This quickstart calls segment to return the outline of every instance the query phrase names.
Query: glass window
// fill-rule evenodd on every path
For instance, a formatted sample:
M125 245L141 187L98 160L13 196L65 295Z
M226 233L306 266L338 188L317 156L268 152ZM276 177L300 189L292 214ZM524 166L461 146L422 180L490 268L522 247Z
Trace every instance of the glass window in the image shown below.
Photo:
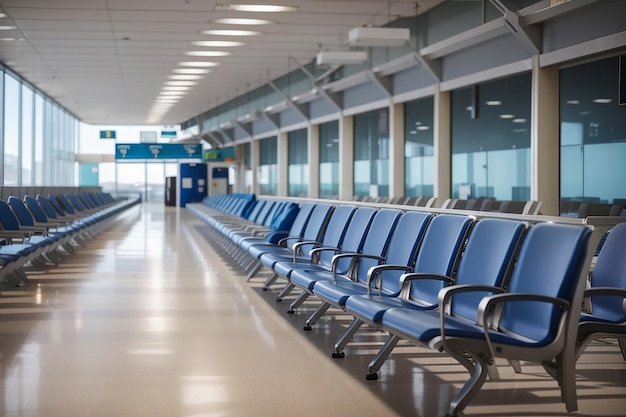
M294 131L288 133L288 195L304 197L308 195L308 185L309 181L308 170L308 130L307 128Z
M319 177L320 197L334 199L338 198L339 190L339 121L333 121L319 125L319 137L320 135L319 147L320 162Z
M21 117L22 121L21 142L21 170L22 168L21 183L22 186L29 186L33 185L33 131L34 117L33 113L34 107L34 94L32 89L25 85L22 85L22 113Z
M499 200L524 201L530 199L530 141L531 73L523 74L458 90L452 91L452 197L463 199L489 197Z
M354 195L361 196L381 197L389 195L389 109L381 109L362 114L356 115L354 119L355 127L354 152Z
M20 120L19 116L20 110L20 82L6 72L4 75L4 186L15 186L19 185L19 146Z
M277 148L277 137L272 137L266 139L260 140L260 164L257 173L258 179L259 193L263 195L277 195L278 181Z
M434 148L433 119L434 99L432 97L405 103L405 197L417 196L432 197L434 192Z
M579 202L590 202L622 205L626 208L626 187L623 182L626 177L626 106L620 106L618 98L620 73L620 57L614 57L564 69L560 72L561 156L561 213L577 212Z
M44 150L43 134L44 128L44 99L40 94L36 94L35 98L34 131L34 185L39 186L44 185L43 178L43 170L44 158L43 160Z

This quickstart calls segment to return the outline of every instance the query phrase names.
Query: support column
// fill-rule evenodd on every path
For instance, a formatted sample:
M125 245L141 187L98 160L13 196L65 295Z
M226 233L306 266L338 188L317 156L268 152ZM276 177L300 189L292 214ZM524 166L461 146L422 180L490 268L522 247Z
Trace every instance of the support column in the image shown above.
M354 174L353 170L354 162L354 116L344 116L339 119L339 199L350 201L354 195Z
M319 144L320 138L320 133L319 125L315 124L316 125L311 124L308 128L307 155L308 155L308 197L313 198L319 198L320 182L320 148Z
M553 67L549 68L539 68L539 57L534 57L533 62L532 93L531 104L531 199L543 202L541 213L548 215L559 215L560 185L560 142L559 131L560 125L559 102L559 70Z
M434 153L435 167L434 196L441 200L451 197L451 162L452 158L451 149L451 107L450 92L441 92L438 84L434 96Z
M259 194L258 179L258 170L260 163L260 142L257 140L253 140L250 142L251 150L250 148L251 158L250 162L251 166L251 174L250 183L248 184L248 188L246 192Z
M389 130L390 133L389 150L390 159L389 164L389 171L390 184L389 197L403 197L405 194L405 154L404 150L405 146L405 118L404 103L395 104L393 102L390 106L390 115L389 119L390 123Z
M288 132L279 132L277 140L277 154L278 176L277 196L288 196L289 175L288 140Z

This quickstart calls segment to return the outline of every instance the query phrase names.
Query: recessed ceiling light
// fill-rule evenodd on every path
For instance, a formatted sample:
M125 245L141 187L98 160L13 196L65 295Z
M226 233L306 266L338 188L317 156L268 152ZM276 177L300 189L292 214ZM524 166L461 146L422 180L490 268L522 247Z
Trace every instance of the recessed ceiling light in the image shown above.
M210 73L210 70L201 68L177 68L173 70L174 73L181 74L206 74Z
M206 50L208 51L189 51L185 52L185 55L192 56L201 56L212 57L227 56L231 55L231 53L226 51L212 51Z
M18 28L16 26L6 25L0 25L0 30L14 30Z
M212 47L232 47L241 46L245 44L243 42L233 41L194 41L190 43L195 46Z
M486 101L486 104L489 106L498 106L502 104L502 102L498 100L489 100L491 101Z
M241 18L223 18L217 19L211 21L210 23L224 24L241 25L263 25L272 24L275 22L268 20L263 19Z
M166 80L165 85L176 86L193 86L197 84L195 81L167 81Z
M499 117L503 119L513 119L515 116L511 114L501 114Z
M603 104L607 104L612 102L614 100L607 98L598 98L593 100L594 103Z
M4 18L8 16L4 13L0 13L0 18Z
M430 127L428 126L418 126L417 129L419 131L425 131L430 129Z
M528 120L527 119L521 118L516 118L518 119L513 119L512 122L515 123L524 123Z
M23 38L19 38L7 37L3 37L5 38L0 38L0 41L10 42L17 41L21 41L25 39Z
M202 75L179 74L178 74L168 75L168 79L175 80L198 80L203 78Z
M412 130L408 133L413 134L417 134L417 131L416 130Z
M234 11L257 12L296 12L299 8L299 6L284 6L278 5L256 4L217 4L214 10L225 11Z
M216 62L196 61L191 61L187 62L180 62L177 64L181 66L198 67L214 67L219 65L220 64Z
M258 35L261 33L256 31L240 30L205 30L200 33L208 35L229 36L251 36Z
M580 104L580 101L578 100L569 100L565 102L568 104L575 105Z

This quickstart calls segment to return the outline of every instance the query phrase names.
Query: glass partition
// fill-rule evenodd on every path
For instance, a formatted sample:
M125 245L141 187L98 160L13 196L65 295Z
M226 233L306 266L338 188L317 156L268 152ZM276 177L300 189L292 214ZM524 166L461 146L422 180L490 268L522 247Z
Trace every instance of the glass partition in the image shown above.
M452 104L452 197L465 199L489 197L499 200L524 201L530 199L530 142L531 74L526 73L453 91L451 96Z
M304 197L308 196L308 185L309 181L308 168L308 150L307 146L308 134L307 128L288 132L288 195Z
M389 109L385 108L357 115L354 118L354 196L384 197L389 195Z
M561 157L561 214L575 214L581 202L621 205L626 208L626 187L623 182L626 177L626 106L619 106L620 76L620 56L563 69L560 73ZM622 74L626 72L626 68L622 68ZM626 85L622 85L621 89L626 89Z
M319 129L319 148L320 162L319 177L320 197L325 198L334 199L338 198L339 190L339 121L333 121L326 123L320 124Z
M432 197L434 188L434 150L433 119L434 99L431 97L423 99L405 103L405 197Z

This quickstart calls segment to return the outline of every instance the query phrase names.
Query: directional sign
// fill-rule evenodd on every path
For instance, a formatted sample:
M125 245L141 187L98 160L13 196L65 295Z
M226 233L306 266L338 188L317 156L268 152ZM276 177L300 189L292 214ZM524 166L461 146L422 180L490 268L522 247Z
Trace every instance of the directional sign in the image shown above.
M202 159L202 146L199 144L159 144L137 143L131 144L116 144L116 160L159 159Z

